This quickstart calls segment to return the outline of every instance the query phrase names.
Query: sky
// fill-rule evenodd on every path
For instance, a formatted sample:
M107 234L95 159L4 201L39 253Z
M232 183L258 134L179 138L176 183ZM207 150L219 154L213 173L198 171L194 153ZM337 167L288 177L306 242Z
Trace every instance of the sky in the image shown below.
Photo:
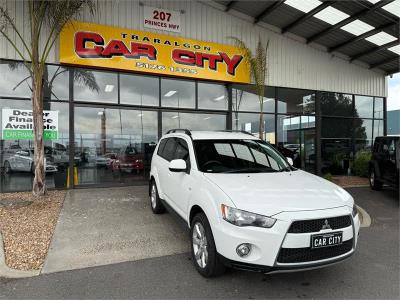
M400 73L397 73L393 75L393 79L389 77L388 82L388 92L387 105L387 109L388 111L400 109Z

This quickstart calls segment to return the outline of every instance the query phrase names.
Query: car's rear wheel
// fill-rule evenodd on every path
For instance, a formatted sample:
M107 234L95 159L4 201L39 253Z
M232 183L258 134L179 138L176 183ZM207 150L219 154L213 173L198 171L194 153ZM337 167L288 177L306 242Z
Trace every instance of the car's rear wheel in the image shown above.
M192 219L190 234L192 243L191 244L192 256L193 262L197 270L202 276L207 277L214 277L223 274L225 270L225 267L219 259L210 225L206 216L204 213L199 213Z
M152 210L154 214L160 214L165 212L165 208L161 201L161 200L159 197L157 186L154 180L151 181L150 192L150 202Z
M7 161L5 161L4 166L4 171L7 175L8 174L12 173L12 169L10 163Z
M371 189L376 190L381 190L383 185L381 181L378 180L376 174L375 169L372 169L369 174L369 182Z

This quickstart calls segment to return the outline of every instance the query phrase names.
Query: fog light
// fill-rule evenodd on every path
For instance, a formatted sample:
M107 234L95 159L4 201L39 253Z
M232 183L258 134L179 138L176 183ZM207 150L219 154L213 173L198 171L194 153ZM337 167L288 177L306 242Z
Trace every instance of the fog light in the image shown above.
M241 257L245 257L246 256L250 253L251 249L251 245L246 243L242 244L240 244L236 249L237 254Z

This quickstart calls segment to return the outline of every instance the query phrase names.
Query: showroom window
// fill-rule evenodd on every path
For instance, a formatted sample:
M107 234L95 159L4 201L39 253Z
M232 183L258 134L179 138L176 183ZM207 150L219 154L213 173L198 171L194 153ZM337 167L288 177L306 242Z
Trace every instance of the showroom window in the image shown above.
M159 106L159 78L152 76L137 75L127 74L120 74L120 103L125 104L145 106Z
M222 130L226 129L226 115L218 114L196 113L169 112L162 112L162 131L164 135L168 130L178 128L183 128L191 130Z
M198 108L201 109L225 110L229 109L228 108L228 95L227 90L225 85L219 84L215 84L202 82L198 82Z
M318 94L320 95L321 115L326 116L332 116L349 117L353 116L353 96L348 94L337 93L329 92L322 92Z
M235 112L241 111L256 112L260 112L260 101L258 96L253 85L234 85L232 91L232 111ZM275 112L275 87L265 87L265 95L263 99L263 112L271 113Z
M232 129L235 130L245 131L250 133L258 137L259 135L259 121L260 117L258 113L234 113L232 120ZM264 126L264 132L265 140L275 145L275 116L271 114L263 114Z
M48 65L45 74L44 97L47 99L58 100L62 100L69 101L69 69L61 66L52 65Z
M77 101L93 102L110 103L118 103L118 92L117 73L113 72L95 71L88 69L83 69L75 68L74 71L74 100Z
M369 119L361 119L355 118L353 123L354 129L354 134L356 145L356 151L363 149L367 150L371 150L372 141L373 129L373 120Z
M277 88L278 109L278 113L289 114L295 113L296 114L315 114L315 92L313 91L297 89Z
M379 97L375 97L374 100L374 118L381 119L385 118L384 117L384 102L383 98Z
M355 110L354 115L355 117L364 118L373 118L373 109L374 101L373 97L364 96L360 96L356 95L355 98Z
M11 136L22 134L22 130L7 129L7 120L2 117L11 117L20 110L32 110L31 101L27 100L5 99L1 99L0 104L1 111L0 120L4 127L2 131L0 158L3 169L1 176L0 188L0 192L26 191L32 189L33 175L33 171L34 147L33 138L26 135L16 138ZM44 147L47 168L48 166L52 170L46 173L46 184L48 188L61 188L65 187L66 181L66 170L69 165L69 116L68 103L58 102L49 102L45 101L43 107L44 111L52 111L51 124L55 124L55 119L58 119L56 134L47 135L45 130ZM29 124L29 121L24 121L21 115L19 121L13 120L14 124L24 125Z
M0 60L0 95L6 97L20 97L31 98L31 92L32 80L30 75L25 65L21 62L10 61Z
M171 79L161 78L161 102L163 107L186 108L195 108L196 90L194 81L184 80Z

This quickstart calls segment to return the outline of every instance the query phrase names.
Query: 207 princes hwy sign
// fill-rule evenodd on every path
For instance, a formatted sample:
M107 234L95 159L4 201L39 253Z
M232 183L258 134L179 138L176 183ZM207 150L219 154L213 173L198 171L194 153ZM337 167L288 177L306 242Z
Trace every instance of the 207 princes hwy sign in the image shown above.
M4 108L6 109L2 109L2 138L5 140L33 140L33 123L32 110L27 110ZM44 140L53 140L58 139L58 111L43 111L44 133Z
M167 75L232 82L249 83L250 79L248 67L244 60L241 50L233 46L182 38L173 36L133 30L74 21L63 28L60 38L60 63L65 64L89 66L119 70L125 70Z

